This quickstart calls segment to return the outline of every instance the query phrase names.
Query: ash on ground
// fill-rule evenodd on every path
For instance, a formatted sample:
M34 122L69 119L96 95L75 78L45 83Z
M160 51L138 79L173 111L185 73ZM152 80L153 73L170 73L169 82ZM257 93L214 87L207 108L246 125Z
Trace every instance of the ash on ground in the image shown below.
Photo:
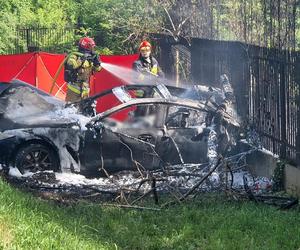
M228 164L226 169L222 163L215 171L208 175L211 168L209 163L205 164L183 164L171 166L165 169L161 170L143 172L133 171L123 171L107 177L100 177L91 179L79 174L71 173L58 173L50 171L46 171L33 173L28 172L21 174L16 168L10 167L8 173L5 175L8 181L27 190L37 192L43 197L58 200L76 200L87 199L95 201L96 196L99 201L116 200L123 198L126 202L130 204L132 200L140 199L148 194L156 193L156 195L170 195L173 197L179 198L194 188L194 193L212 192L231 189L238 190L244 190L246 185L254 194L258 194L270 192L272 187L272 180L264 177L255 177L248 171L244 161L241 159L241 155L237 155L231 162L235 161L234 169L232 165ZM208 176L202 184L197 187L198 182L202 180L207 176Z

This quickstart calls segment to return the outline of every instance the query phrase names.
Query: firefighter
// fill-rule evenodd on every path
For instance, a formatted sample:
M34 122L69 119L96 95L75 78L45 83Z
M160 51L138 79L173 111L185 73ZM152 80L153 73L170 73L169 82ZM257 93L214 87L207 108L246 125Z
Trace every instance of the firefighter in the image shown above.
M152 48L151 44L147 41L143 41L139 47L139 58L133 63L132 68L139 73L134 79L140 83L153 84L157 83L157 78L159 77L163 78L164 74L159 65L156 59L152 56L151 52ZM140 117L145 116L148 112L152 112L150 108L149 111L146 106L138 106L135 111L134 114L135 117ZM149 91L140 89L134 91L135 97L140 98L150 97L152 92L151 89L149 93Z
M144 41L140 44L139 49L139 59L134 62L132 67L134 68L132 69L140 73L138 77L138 81L141 82L145 82L146 79L153 79L153 77L164 77L164 74L159 65L156 59L152 56L151 52L152 48L151 44L147 41Z
M90 90L90 77L96 72L101 71L101 62L98 55L95 51L95 43L93 39L89 37L84 37L80 39L78 46L78 52L74 52L69 55L66 61L65 66L65 79L68 83L68 87L66 97L66 102L72 103L73 102L77 102L88 97Z

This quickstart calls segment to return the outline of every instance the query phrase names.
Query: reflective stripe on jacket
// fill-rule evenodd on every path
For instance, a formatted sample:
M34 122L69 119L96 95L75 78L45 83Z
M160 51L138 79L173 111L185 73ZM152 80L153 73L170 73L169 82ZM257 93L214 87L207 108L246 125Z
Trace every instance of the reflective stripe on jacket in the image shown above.
M66 81L73 82L89 82L89 80L93 72L97 72L101 70L100 61L97 55L90 55L88 54L86 55L82 53L73 53L75 54L70 54L65 66L66 70L70 71L71 78Z
M138 77L138 80L144 80L147 75L149 76L153 75L161 77L164 77L164 74L155 58L151 56L149 59L151 60L149 61L146 60L141 56L140 55L139 59L134 62L132 67L133 69L134 70L141 73Z
M89 95L90 87L89 89L89 84L84 82L80 83L73 83L71 82L67 84L68 90L69 90L77 94L84 96L88 96Z

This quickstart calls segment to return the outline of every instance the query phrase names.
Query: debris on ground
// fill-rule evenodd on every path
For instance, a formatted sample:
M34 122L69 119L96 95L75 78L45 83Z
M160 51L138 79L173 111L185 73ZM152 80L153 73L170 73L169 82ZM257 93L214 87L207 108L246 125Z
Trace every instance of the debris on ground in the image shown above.
M236 199L249 199L255 201L278 206L286 209L292 207L298 203L298 200L287 197L275 196L272 192L272 180L265 177L254 177L247 168L242 159L246 154L241 154L224 159L219 157L216 167L211 168L209 164L184 164L171 166L163 171L156 170L143 172L142 174L136 171L122 171L108 177L95 178L91 179L79 174L71 173L56 173L52 171L46 171L34 173L29 172L22 174L16 169L11 167L5 177L9 182L28 191L38 194L42 198L53 200L60 203L67 204L71 204L80 200L85 200L101 202L108 202L113 206L137 209L156 209L183 202L184 200L191 199L202 193L215 192L223 192L227 195ZM156 206L153 208L147 208L138 206L139 202L147 198L152 197ZM163 204L161 197L169 197L170 202Z

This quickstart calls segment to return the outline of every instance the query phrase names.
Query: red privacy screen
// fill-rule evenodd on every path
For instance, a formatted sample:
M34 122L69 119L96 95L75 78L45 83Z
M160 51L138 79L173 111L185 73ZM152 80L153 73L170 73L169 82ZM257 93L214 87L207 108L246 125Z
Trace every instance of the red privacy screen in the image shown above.
M11 80L18 79L28 83L44 91L49 93L53 83L53 79L61 64L65 58L66 55L62 54L53 54L42 52L36 52L32 53L28 53L12 55L0 55L0 81L5 82L10 82ZM94 75L91 84L91 91L90 95L93 95L107 89L126 84L129 84L117 76L103 69ZM102 56L100 57L103 62L126 68L131 68L134 61L139 57L136 53L132 55L122 55ZM66 91L67 87L63 77L64 73L63 67L55 82L51 94L61 99L65 98ZM117 99L111 95L100 99L102 100L97 105L97 113L108 109L118 103ZM118 118L122 119L123 115Z

